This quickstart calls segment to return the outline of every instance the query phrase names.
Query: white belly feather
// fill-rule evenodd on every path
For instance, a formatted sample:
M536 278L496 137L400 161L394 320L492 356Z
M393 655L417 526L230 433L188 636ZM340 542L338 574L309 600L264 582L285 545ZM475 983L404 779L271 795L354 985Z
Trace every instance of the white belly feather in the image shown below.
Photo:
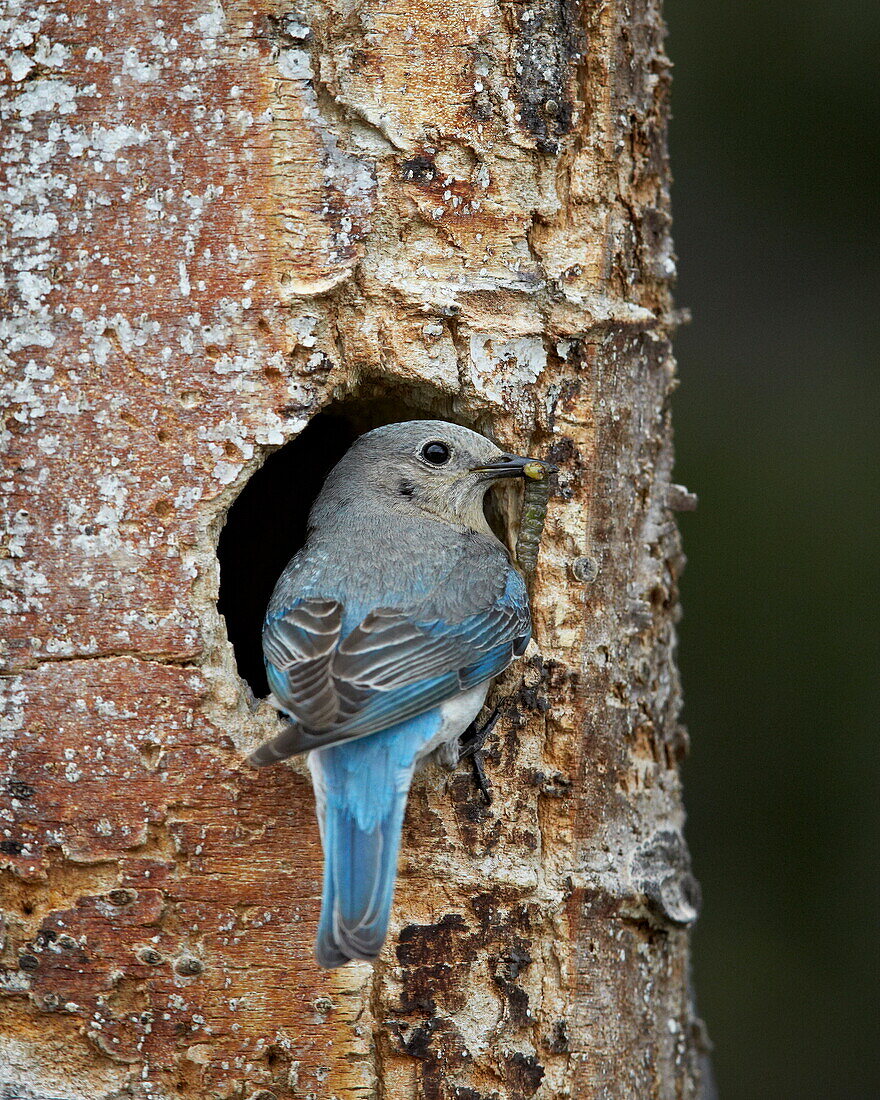
M484 704L491 682L487 681L441 704L439 708L441 717L440 726L434 735L420 751L416 759L416 770L431 753L442 745L457 740L478 715Z

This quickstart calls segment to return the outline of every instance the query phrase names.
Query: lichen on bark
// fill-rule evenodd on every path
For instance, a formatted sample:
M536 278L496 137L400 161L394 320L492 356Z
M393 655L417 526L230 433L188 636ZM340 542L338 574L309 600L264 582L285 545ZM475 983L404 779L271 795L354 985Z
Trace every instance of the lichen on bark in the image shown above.
M699 901L682 837L680 696L673 658L681 552L672 513L669 399L674 383L666 126L669 79L658 3L515 2L299 3L176 0L160 5L8 2L0 18L5 223L3 544L3 798L0 821L4 908L0 1082L27 1095L85 1097L402 1097L697 1097L704 1040L688 994L688 931ZM380 962L323 974L311 960L322 861L308 782L296 767L252 774L241 758L277 721L248 695L217 609L217 538L228 509L257 467L326 407L450 417L561 466L533 590L537 650L496 688L507 704L488 766L498 796L490 808L474 799L467 774L427 773L416 782L408 813L392 933Z

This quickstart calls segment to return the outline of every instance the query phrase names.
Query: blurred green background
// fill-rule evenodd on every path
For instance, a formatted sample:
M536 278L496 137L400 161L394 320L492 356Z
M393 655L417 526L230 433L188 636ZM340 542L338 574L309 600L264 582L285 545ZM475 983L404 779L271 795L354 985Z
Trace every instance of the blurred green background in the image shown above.
M689 840L704 893L704 912L695 932L695 979L699 1005L715 1045L714 1063L721 1100L859 1100L880 1097L878 862L880 783L876 555L878 500L878 376L880 261L877 134L880 129L880 4L781 3L738 4L717 0L665 0L669 52L674 63L672 149L674 230L679 260L678 304L692 308L694 319L675 340L682 382L676 397L677 478L700 495L700 509L681 518L689 564L684 578L680 654L692 751L685 773Z

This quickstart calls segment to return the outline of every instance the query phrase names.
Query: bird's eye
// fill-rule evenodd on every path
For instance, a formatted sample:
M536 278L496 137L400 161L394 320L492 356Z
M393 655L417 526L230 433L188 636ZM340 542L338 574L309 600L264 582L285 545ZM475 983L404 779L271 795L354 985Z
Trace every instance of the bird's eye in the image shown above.
M421 457L433 466L441 466L445 464L449 461L451 452L449 447L445 443L438 441L430 441L423 446L421 450Z

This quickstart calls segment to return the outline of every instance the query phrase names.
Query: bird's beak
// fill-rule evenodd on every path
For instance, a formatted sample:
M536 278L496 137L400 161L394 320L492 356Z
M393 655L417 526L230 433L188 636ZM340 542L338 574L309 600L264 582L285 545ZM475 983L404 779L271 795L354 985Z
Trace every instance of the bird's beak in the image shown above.
M495 461L475 468L472 471L487 474L487 480L521 477L536 480L542 480L558 469L551 464L534 458L505 454Z

